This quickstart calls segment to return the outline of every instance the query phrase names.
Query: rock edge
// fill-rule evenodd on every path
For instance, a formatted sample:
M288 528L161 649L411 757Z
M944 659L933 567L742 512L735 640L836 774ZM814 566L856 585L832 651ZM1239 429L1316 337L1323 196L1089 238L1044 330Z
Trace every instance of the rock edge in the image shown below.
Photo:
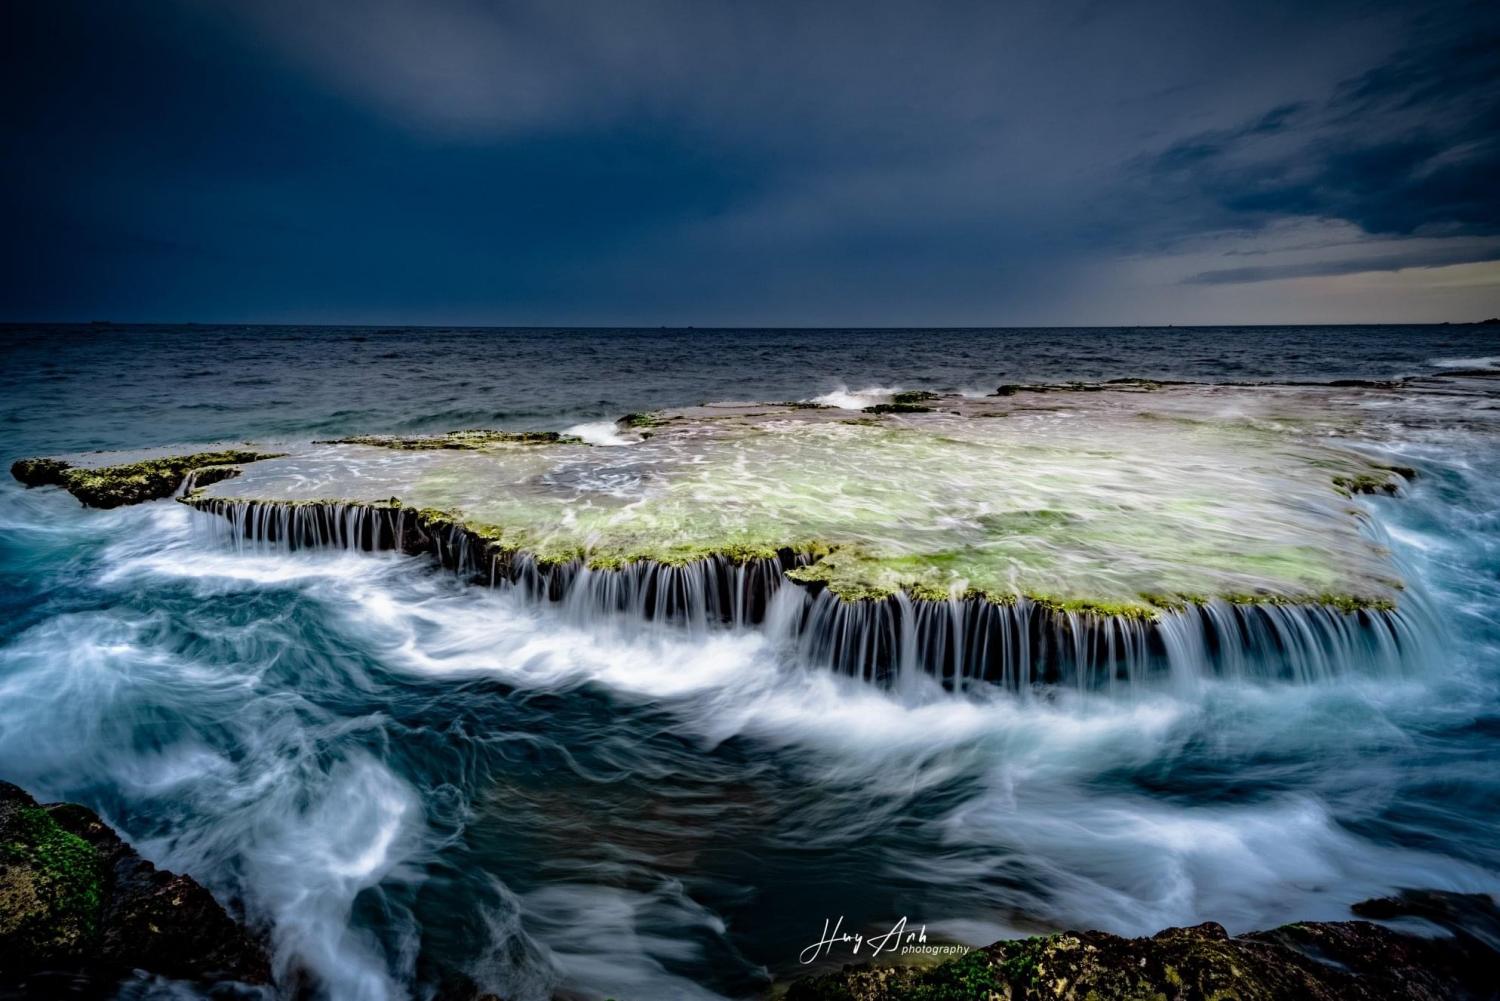
M70 803L41 804L17 786L0 781L0 985L14 985L55 974L104 978L141 970L179 980L265 984L271 981L270 963L262 946L193 878L158 869L127 844L90 809Z
M1352 908L1358 916L1380 919L1418 918L1448 934L1431 937L1407 933L1365 920L1299 923L1236 937L1214 922L1187 928L1168 928L1149 938L1128 939L1098 931L1070 931L1043 937L999 942L933 968L867 964L793 982L783 1001L1180 1001L1451 1001L1500 997L1500 910L1489 896L1407 890L1397 897L1367 901Z

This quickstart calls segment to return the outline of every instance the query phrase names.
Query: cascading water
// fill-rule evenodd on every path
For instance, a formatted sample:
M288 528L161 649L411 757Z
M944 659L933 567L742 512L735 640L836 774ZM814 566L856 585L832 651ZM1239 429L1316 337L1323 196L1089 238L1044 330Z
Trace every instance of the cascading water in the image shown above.
M85 511L61 491L0 484L0 775L41 797L87 803L156 863L191 874L268 937L286 979L328 998L427 998L458 974L508 1000L546 1001L555 991L625 1001L749 998L804 970L797 958L831 917L868 929L905 916L932 935L975 944L1065 926L1138 934L1213 919L1236 931L1345 915L1348 903L1405 886L1500 891L1494 759L1499 755L1500 455L1478 409L1390 431L1383 453L1422 472L1402 497L1361 499L1407 586L1391 616L1213 603L1156 625L1047 623L1045 658L1036 659L1037 609L894 602L853 605L761 567L659 569L656 577L519 564L489 588L483 550L445 537L441 557L349 545L379 520L347 508L302 548L292 518L252 531L170 500L109 511ZM968 360L975 333L829 337L771 332L741 339L594 335L221 331L213 360L177 333L42 343L0 370L17 456L249 434L308 438L370 430L595 421L661 403L735 397L798 400L831 388L808 369L848 374L851 385L990 386L997 373ZM1197 331L1096 337L1099 360L1082 370L1056 331L1022 342L996 334L991 356L1029 359L1003 379L1092 377L1381 378L1424 369L1426 358L1500 355L1440 329L1361 333L1362 354L1397 360L1350 370L1327 331L1239 333L1230 345ZM648 372L610 381L643 352L676 358L671 380ZM189 988L136 980L128 997L192 996ZM512 360L528 351L547 382L523 380ZM1061 661L1114 665L1112 670L1067 674ZM978 664L1005 665L989 683L977 683ZM404 353L399 373L377 356Z
M955 689L986 682L1016 690L1047 684L1110 689L1167 677L1182 681L1208 675L1305 683L1327 680L1350 671L1387 677L1419 663L1436 627L1420 596L1409 594L1400 609L1339 610L1314 604L1235 604L1219 599L1161 611L1155 620L1048 609L1022 597L1008 604L978 599L914 600L902 595L880 600L845 601L825 589L788 581L784 572L811 559L788 549L775 559L737 561L717 556L677 565L641 561L616 569L591 569L581 560L543 564L528 555L509 553L454 522L430 519L401 506L346 503L284 503L193 497L187 502L226 521L231 544L287 553L307 548L426 553L467 580L560 603L582 627L610 615L702 634L711 628L760 626L774 642L794 651L797 661L888 686L918 672Z

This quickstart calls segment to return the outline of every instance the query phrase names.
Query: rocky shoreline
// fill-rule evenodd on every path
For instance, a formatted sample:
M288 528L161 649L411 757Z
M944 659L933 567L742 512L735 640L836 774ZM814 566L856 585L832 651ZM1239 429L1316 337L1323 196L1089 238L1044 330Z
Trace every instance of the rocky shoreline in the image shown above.
M136 971L199 984L267 985L271 980L270 962L262 945L223 908L203 886L187 876L158 869L129 846L90 809L70 803L39 804L21 788L0 781L0 996L35 997L110 993L113 986Z
M793 982L783 1001L1456 1001L1500 998L1500 910L1489 896L1410 891L1396 897L1371 900L1353 906L1357 917L1386 921L1401 919L1423 929L1422 934L1399 931L1371 920L1295 923L1272 930L1231 937L1218 923L1166 929L1148 938L1129 939L1097 931L1070 931L1043 937L999 942L934 967L865 964Z
M1213 922L1132 939L1096 931L1071 931L993 944L935 966L868 963L795 980L778 996L783 1001L1465 1001L1500 998L1500 909L1488 895L1409 891L1355 905L1357 920L1299 923L1233 937ZM146 975L191 983L218 996L274 993L270 963L262 944L191 878L160 870L137 854L90 810L72 803L39 804L20 788L0 781L0 997L110 996L128 978ZM442 984L441 997L500 1001L460 976Z

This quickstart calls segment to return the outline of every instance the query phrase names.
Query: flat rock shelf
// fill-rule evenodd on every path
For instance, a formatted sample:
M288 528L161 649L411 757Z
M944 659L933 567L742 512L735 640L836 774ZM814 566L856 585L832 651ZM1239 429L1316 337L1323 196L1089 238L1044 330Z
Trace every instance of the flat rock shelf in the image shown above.
M1309 680L1350 669L1399 670L1427 633L1360 494L1397 495L1419 475L1386 454L1388 428L1457 424L1492 432L1491 383L1462 378L1383 384L1229 386L1139 382L1001 388L990 396L906 392L860 411L807 403L720 403L627 416L595 444L567 433L484 430L261 444L191 456L70 457L16 463L17 478L69 486L67 469L98 494L111 471L174 458L183 479L178 500L221 517L239 542L286 549L323 546L428 552L477 583L518 588L583 616L618 615L700 629L724 623L767 629L804 661L888 684L919 673L951 685L1128 684L1165 671Z

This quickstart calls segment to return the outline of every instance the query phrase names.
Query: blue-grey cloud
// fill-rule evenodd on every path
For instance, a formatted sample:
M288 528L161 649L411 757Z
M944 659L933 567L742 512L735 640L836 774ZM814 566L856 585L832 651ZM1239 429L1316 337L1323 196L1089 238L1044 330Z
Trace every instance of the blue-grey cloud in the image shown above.
M1185 283L1207 285L1240 284L1298 278L1331 276L1372 272L1398 271L1413 268L1435 268L1457 264L1487 262L1500 260L1500 248L1492 246L1486 247L1461 246L1457 247L1441 247L1357 257L1276 265L1236 267L1199 272L1185 279Z
M558 323L935 323L1171 320L1225 280L1180 278L1222 270L1202 247L1226 232L1243 238L1219 251L1262 255L1266 268L1342 267L1399 249L1336 245L1364 239L1447 238L1453 260L1475 252L1474 234L1495 233L1495 199L1481 180L1494 161L1492 11L1449 0L1202 0L1053 0L738 4L713 0L431 0L260 0L246 5L219 0L60 0L3 6L0 30L0 206L9 227L0 254L0 316ZM1282 232L1294 220L1343 220L1356 232ZM1188 247L1192 264L1166 266Z
M1472 20L1462 22L1463 36L1407 49L1383 64L1347 80L1319 105L1301 103L1275 108L1237 128L1205 132L1181 140L1142 162L1156 187L1178 198L1195 194L1212 210L1186 221L1252 228L1292 216L1346 221L1375 236L1500 234L1500 31L1476 7Z

